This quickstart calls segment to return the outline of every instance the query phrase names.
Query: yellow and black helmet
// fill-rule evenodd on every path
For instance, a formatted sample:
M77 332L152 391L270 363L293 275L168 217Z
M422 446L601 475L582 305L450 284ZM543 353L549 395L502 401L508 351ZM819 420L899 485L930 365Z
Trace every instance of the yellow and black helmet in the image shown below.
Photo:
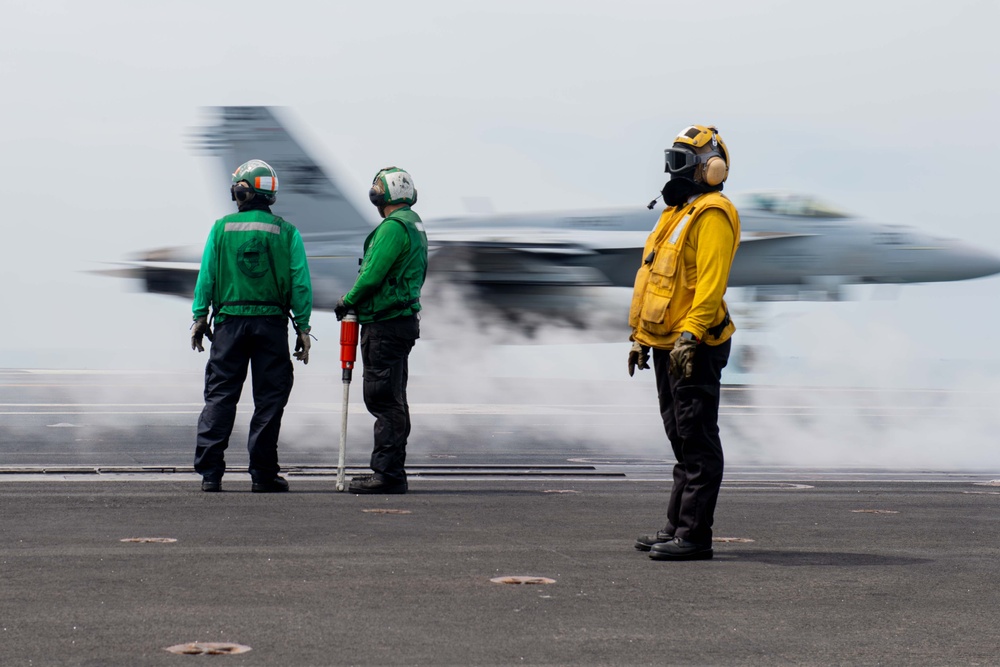
M700 180L710 186L719 185L727 179L730 165L729 151L714 126L692 125L681 131L676 138L672 147L665 149L665 171L671 174L678 174L701 166L700 171L696 169L695 180Z

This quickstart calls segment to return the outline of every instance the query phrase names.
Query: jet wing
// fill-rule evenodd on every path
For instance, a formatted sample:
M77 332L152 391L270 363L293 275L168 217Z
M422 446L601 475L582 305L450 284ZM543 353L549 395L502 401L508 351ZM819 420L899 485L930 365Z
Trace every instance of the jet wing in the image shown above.
M639 256L650 232L629 230L603 231L583 231L572 229L525 228L513 230L508 228L484 229L446 230L432 232L430 243L432 248L431 267L433 272L444 274L452 281L474 284L481 287L536 286L584 287L616 285L630 286ZM811 234L771 232L743 232L740 243L757 242L806 236Z
M815 234L803 233L766 232L741 231L740 244L780 239L801 238L816 236Z
M507 245L502 242L483 242L452 244L435 244L430 255L430 266L432 274L444 277L455 282L472 284L480 287L543 286L578 287L607 285L611 282L602 272L595 268L573 262L592 256L594 252L583 247L570 245L532 244Z
M145 281L147 292L171 295L192 298L200 267L200 263L194 262L170 261L133 261L125 263Z
M771 285L751 286L740 288L744 291L740 301L757 302L779 302L802 301L837 302L847 299L845 288L849 285L859 282L857 276L824 276L822 280L816 279L797 285Z
M634 275L634 265L626 259L638 256L649 232L623 231L584 231L565 229L480 229L473 230L443 230L432 234L430 263L433 274L460 283L472 284L482 289L508 290L519 287L530 289L549 287L564 288L627 285ZM153 252L141 259L116 262L114 267L95 271L103 275L143 279L148 292L191 298L200 267L196 248L168 248ZM760 232L743 232L740 243L808 236L801 234ZM312 260L319 243L306 239L307 252Z
M116 264L122 267L122 271L129 271L134 269L147 270L160 270L184 272L198 272L200 269L200 263L196 262L174 261L153 261L133 260L117 262Z
M451 246L491 246L523 249L532 252L557 251L561 249L576 249L584 253L623 248L642 248L648 235L648 231L617 230L609 231L586 231L570 228L540 227L505 228L435 229L432 221L429 225L430 245Z

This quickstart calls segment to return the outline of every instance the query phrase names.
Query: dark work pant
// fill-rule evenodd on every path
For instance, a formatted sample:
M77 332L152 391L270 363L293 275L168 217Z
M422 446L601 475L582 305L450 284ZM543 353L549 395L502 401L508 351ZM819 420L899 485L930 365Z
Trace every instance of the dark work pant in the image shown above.
M370 466L377 475L391 482L406 481L405 464L407 438L410 432L410 419L406 391L408 376L408 356L419 335L419 325L416 315L362 325L360 339L364 384L363 389L365 405L374 418L374 443Z
M254 408L248 439L249 472L254 481L269 481L279 474L277 444L283 411L289 397L293 382L293 371L289 353L287 319L282 317L228 317L216 326L205 373L205 405L198 422L195 468L203 477L221 478L225 471L224 453L228 445L249 363L252 373Z
M689 541L706 545L711 543L714 513L722 481L724 462L718 422L722 370L727 364L731 347L731 340L719 346L697 345L691 378L678 380L669 374L669 350L653 349L653 360L661 417L677 463L673 469L673 483L668 506L666 531Z

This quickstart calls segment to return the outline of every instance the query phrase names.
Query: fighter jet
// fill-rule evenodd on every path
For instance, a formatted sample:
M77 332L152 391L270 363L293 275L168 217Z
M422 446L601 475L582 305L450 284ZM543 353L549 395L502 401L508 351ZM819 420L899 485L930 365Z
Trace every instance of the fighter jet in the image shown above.
M610 287L631 288L644 243L659 215L641 205L621 210L482 216L424 220L430 243L429 284L423 299L426 312L443 287L455 287L471 312L499 314L508 321L565 319L580 327L625 329L628 303L627 290L602 290ZM756 192L733 197L741 216L742 233L729 284L756 301L791 300L841 300L848 285L920 283L971 279L1000 273L1000 257L958 240L936 237L909 227L873 223L833 208L810 196L777 192ZM355 281L364 240L376 223L346 199L341 186L293 136L277 111L266 106L212 108L213 123L195 134L196 146L220 160L220 177L250 158L264 159L276 169L280 179L278 202L272 209L297 226L303 238L312 272L315 308L330 310ZM147 291L191 298L200 263L200 248L171 248L152 250L126 263L118 274L143 279Z

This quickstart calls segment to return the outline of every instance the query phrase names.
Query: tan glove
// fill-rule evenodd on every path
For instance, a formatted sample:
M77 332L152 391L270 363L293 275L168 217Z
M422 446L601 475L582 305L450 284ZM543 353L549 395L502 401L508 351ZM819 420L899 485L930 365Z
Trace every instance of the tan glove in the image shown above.
M208 322L207 316L199 316L194 322L191 328L191 349L200 352L204 352L203 337L207 335L211 342L212 336Z
M650 348L642 345L634 341L628 356L628 368L629 376L632 377L636 369L643 370L649 369L648 361Z
M693 363L698 341L693 335L688 332L684 332L676 341L670 354L669 369L670 374L677 379L690 378L693 372Z
M295 348L294 357L307 365L309 360L309 353L311 346L311 339L309 333L312 328L306 328L298 330Z

